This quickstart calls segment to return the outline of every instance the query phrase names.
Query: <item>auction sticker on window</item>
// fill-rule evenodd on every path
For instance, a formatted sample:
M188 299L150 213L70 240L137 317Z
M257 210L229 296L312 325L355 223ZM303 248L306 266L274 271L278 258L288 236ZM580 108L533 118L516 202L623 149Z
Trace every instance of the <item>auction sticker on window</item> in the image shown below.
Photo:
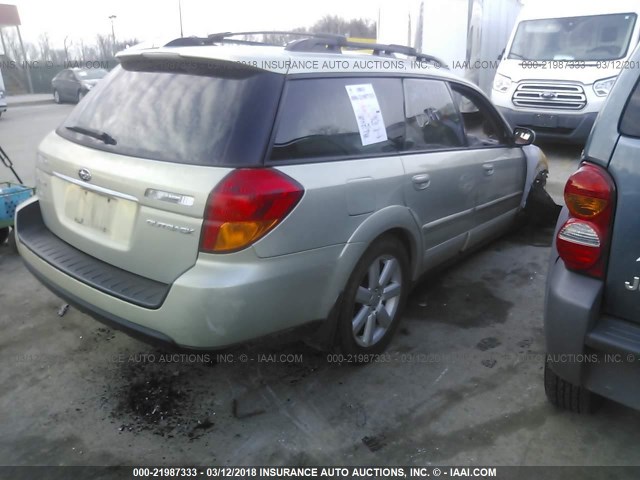
M362 144L364 146L382 142L387 140L387 135L384 122L379 104L374 90L372 84L363 84L359 85L345 85L357 122Z

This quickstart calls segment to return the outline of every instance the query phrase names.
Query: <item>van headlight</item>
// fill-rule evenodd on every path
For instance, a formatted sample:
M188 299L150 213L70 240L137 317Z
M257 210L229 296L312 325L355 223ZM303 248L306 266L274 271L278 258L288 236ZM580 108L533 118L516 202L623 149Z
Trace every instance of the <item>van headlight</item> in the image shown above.
M610 92L617 78L617 76L611 77L599 80L594 83L593 88L596 95L600 97L606 97Z
M510 88L512 83L511 79L507 77L500 74L496 74L494 80L493 85L493 89L502 92L506 92Z

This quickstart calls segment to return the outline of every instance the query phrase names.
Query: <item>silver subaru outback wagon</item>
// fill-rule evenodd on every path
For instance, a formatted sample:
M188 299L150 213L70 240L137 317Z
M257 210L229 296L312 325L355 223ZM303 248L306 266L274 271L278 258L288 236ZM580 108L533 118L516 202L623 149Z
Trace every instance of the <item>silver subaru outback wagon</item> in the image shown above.
M334 345L348 353L376 353L386 348L396 328L412 282L432 268L507 230L523 207L533 178L547 170L543 152L531 145L533 133L522 128L514 133L479 89L440 67L438 61L406 47L355 44L335 35L304 38L279 47L232 40L229 34L179 40L159 48L128 50L119 54L120 65L87 95L60 126L40 143L37 164L37 197L22 205L16 215L18 249L30 271L56 294L96 318L136 336L181 347L217 349L318 321ZM348 49L373 49L373 56Z

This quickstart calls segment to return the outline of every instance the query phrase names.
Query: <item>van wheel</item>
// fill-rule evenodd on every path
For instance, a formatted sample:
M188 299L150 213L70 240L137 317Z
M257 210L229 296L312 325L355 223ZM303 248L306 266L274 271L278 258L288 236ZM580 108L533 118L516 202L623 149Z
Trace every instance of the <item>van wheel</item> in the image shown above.
M53 93L54 101L56 104L60 104L61 102L61 100L59 92L56 90L54 90Z
M9 233L10 231L9 227L3 227L5 228L0 228L0 245L4 244L4 243L7 239L9 237Z
M599 409L603 402L602 397L587 390L583 387L577 386L564 380L557 375L551 368L548 361L545 361L544 382L545 392L549 402L557 407L577 413L594 413Z
M346 286L344 298L338 318L338 332L337 345L344 354L362 355L364 357L351 359L356 363L366 363L372 359L364 355L380 353L387 347L397 327L408 292L410 279L408 254L399 240L392 236L385 236L374 242L358 262Z

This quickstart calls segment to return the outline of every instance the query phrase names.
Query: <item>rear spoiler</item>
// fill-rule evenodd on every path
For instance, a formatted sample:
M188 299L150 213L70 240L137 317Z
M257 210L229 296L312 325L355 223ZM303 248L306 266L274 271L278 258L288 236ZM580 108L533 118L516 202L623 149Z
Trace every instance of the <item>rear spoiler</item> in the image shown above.
M117 54L116 58L125 70L147 72L179 73L230 78L244 78L261 73L266 73L267 70L262 69L241 60L232 58L214 58L190 55L173 51L159 50L139 51L124 51Z

